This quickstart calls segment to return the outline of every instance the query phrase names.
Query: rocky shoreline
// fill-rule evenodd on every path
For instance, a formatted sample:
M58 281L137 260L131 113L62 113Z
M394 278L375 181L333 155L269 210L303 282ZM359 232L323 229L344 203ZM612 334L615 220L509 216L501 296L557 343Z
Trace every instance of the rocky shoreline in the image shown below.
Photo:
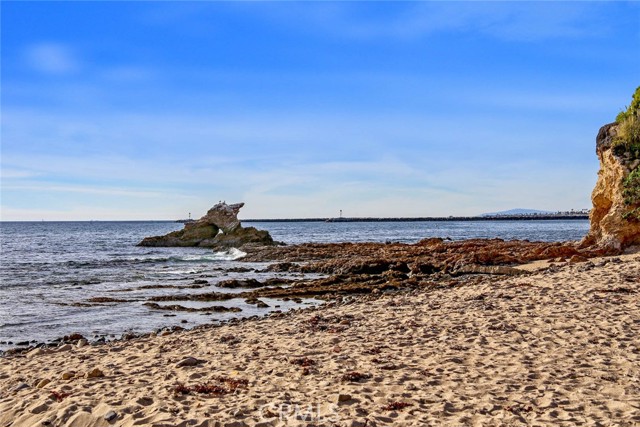
M587 261L537 262L518 266L526 274L510 275L465 274L431 286L335 296L324 305L256 318L146 335L92 346L80 339L55 348L39 348L5 357L0 368L0 424L14 427L40 425L73 426L275 426L296 425L337 426L490 425L598 425L609 423L632 426L640 421L640 350L637 339L640 328L640 255L630 254L617 257L596 257Z
M612 252L602 249L581 249L573 242L551 243L520 241L482 240L451 241L432 237L413 244L391 243L364 243L314 244L256 247L247 248L247 255L238 261L249 263L269 263L261 270L234 266L229 272L238 273L238 277L211 283L205 279L194 279L190 285L148 285L159 291L166 289L166 293L152 296L139 300L126 297L127 288L120 290L124 296L114 296L113 292L86 300L67 303L71 305L88 307L107 304L117 310L117 304L137 301L150 309L168 312L192 312L210 315L217 313L241 313L240 307L219 306L216 302L238 299L259 308L267 308L264 298L301 303L305 298L325 301L338 300L345 296L359 296L387 292L404 292L420 289L457 286L462 283L474 283L482 280L484 276L511 276L528 274L516 266L532 261L545 260L555 264L584 262L595 256L600 256ZM21 342L7 353L29 352L35 347L50 348L77 343L62 337L47 343ZM87 341L100 344L117 338L101 335ZM210 303L201 307L188 307L187 302ZM243 273L251 273L259 278L242 278ZM125 337L138 336L130 332L123 332ZM215 287L216 291L202 292L208 287ZM154 331L163 333L167 328ZM176 327L189 327L185 324Z

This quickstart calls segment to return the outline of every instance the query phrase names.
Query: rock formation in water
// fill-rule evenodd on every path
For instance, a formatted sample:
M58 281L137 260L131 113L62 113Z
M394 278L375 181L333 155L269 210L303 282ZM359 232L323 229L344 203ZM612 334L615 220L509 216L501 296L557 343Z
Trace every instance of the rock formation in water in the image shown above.
M244 203L228 205L222 202L212 207L205 216L194 222L185 224L184 229L170 233L164 236L146 237L138 246L168 247L172 246L191 247L205 247L225 249L233 247L238 248L247 245L254 245L259 246L276 244L266 230L258 230L253 227L243 228L237 216Z
M582 247L595 246L615 251L620 251L631 245L640 245L640 86L634 94L632 103L626 111L617 116L616 122L605 125L599 131L596 142L596 150L600 163L597 182L592 194L593 207L590 217L591 227L589 233L582 242Z

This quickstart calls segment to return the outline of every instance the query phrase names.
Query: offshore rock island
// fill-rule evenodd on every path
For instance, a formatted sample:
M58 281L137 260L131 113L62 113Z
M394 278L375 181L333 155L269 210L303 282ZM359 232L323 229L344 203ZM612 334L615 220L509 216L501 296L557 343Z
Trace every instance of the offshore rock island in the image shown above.
M220 202L212 207L203 217L194 222L186 223L184 229L173 232L163 236L147 237L138 246L165 247L177 246L182 247L199 247L219 249L240 248L253 245L264 246L274 245L275 243L268 232L251 227L243 228L237 216L244 203L240 203L228 205L224 202Z

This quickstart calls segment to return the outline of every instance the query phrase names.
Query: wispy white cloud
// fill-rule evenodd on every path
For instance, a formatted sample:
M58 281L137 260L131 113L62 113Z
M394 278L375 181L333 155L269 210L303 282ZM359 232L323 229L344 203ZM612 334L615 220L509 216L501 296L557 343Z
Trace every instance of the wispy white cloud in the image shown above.
M321 32L330 37L345 37L353 39L385 39L408 40L443 33L459 33L480 34L505 40L522 41L536 41L552 39L594 37L607 32L612 24L601 19L602 6L596 2L545 2L544 7L540 7L540 2L407 2L395 4L393 8L384 3L364 6L358 2L305 2L307 3L265 4L260 7L241 5L234 6L248 13L259 13L262 18L305 32ZM182 9L182 17L191 21L206 17L213 9L200 8L186 12ZM165 25L172 25L170 20L159 20ZM377 13L369 13L378 6L381 10ZM170 16L169 8L165 16Z
M0 167L0 188L2 185L2 180L6 181L7 180L16 179L31 178L39 175L38 173L31 170L20 169L16 169L7 167Z
M2 186L2 191L48 192L79 193L106 196L138 197L151 198L166 197L168 193L157 191L149 191L137 190L129 188L107 188L89 185L59 185L48 183L25 183L23 184L11 184ZM183 195L176 195L171 197L181 198L188 197Z
M25 51L25 57L28 64L34 69L40 72L50 74L68 74L73 73L79 70L81 66L71 47L60 43L48 42L36 44L27 47Z

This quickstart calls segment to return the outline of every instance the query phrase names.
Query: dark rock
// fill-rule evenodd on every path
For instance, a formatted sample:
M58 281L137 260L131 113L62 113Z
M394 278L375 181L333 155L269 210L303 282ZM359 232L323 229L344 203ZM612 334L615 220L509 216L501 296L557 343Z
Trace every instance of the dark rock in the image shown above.
M64 342L75 342L85 338L84 336L78 333L74 333L68 336L64 336L63 339Z
M295 263L287 262L279 263L270 265L263 271L267 272L300 272L300 265Z
M473 274L481 274L504 275L508 275L513 276L527 274L526 271L517 269L512 267L504 266L492 266L470 265L463 265L452 272L452 275Z
M239 210L243 207L244 203L228 205L223 202L217 204L209 210L205 216L194 222L185 224L184 229L170 233L164 236L147 237L138 245L156 247L179 246L186 247L193 246L214 248L218 249L239 248L246 245L261 246L267 246L276 244L267 231L251 227L243 228L237 217Z
M178 311L193 312L239 312L243 310L237 307L214 306L199 308L185 307L181 305L176 304L168 305L161 305L152 302L148 302L143 304L153 309L162 310Z
M186 357L176 364L177 367L187 367L196 366L205 362L205 361L197 359L193 357Z
M222 288L227 288L231 289L238 288L255 288L264 287L264 284L255 279L229 279L231 280L226 280L218 282L215 286Z
M223 270L227 272L238 273L245 273L254 271L254 269L252 269L244 267L233 267L225 270Z

